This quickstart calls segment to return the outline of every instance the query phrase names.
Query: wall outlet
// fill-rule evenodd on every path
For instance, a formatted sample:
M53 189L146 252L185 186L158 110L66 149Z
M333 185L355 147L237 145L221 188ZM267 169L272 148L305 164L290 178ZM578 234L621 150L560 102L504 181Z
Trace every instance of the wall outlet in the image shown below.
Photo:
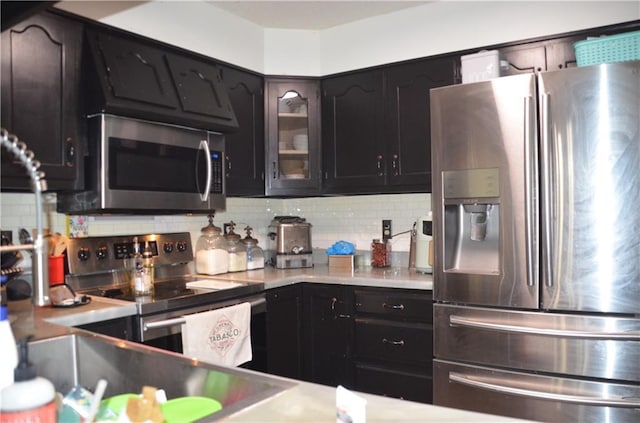
M382 237L383 241L386 241L392 238L392 221L390 220L382 220Z

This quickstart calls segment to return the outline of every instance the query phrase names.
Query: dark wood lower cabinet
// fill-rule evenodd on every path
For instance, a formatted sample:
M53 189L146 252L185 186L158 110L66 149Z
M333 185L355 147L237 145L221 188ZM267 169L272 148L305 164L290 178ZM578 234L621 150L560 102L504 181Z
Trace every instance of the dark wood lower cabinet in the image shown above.
M302 354L302 284L296 284L266 291L267 309L266 321L267 373L297 379L303 379Z
M385 396L426 403L432 403L433 392L432 391L432 377L425 374L427 372L417 373L411 369L391 369L385 365L373 365L355 362L354 367L354 389L364 392Z
M304 379L316 383L332 386L342 385L347 387L351 386L349 375L349 360L351 348L351 317L350 312L349 289L341 285L327 285L309 284L304 287L303 319L304 323L303 351Z
M304 283L279 288L267 291L267 372L274 374L332 386L340 385L358 391L428 403L432 403L432 361L433 353L432 292L426 291Z
M352 358L353 368L353 389L392 397L428 403L432 403L433 318L432 291L424 291L378 288L355 288L354 293L354 335L355 353Z

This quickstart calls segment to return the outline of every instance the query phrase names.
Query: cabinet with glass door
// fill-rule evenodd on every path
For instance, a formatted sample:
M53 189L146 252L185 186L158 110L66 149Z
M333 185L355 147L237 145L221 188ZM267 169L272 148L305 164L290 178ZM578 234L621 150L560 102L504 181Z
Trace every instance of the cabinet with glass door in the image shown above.
M266 172L265 191L267 196L302 196L320 194L320 134L319 81L309 80L271 78L266 81L265 100L267 113L266 126L267 139L266 144Z

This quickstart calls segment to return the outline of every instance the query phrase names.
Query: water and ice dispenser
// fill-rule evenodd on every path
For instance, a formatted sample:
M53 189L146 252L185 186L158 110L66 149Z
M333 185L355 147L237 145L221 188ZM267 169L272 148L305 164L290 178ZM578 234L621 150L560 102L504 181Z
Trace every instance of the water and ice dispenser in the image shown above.
M443 171L443 204L444 208L443 231L443 267L445 272L455 272L475 274L495 274L500 272L500 209L499 186L499 168L447 171Z

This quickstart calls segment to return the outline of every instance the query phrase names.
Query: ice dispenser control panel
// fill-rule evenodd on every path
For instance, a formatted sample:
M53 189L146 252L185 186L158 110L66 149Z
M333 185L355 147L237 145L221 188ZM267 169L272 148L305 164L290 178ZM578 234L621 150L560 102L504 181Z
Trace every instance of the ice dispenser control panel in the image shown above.
M448 171L443 171L443 193L445 199L454 198L478 198L499 197L500 193L499 178L499 168L489 168L487 169L476 169Z

